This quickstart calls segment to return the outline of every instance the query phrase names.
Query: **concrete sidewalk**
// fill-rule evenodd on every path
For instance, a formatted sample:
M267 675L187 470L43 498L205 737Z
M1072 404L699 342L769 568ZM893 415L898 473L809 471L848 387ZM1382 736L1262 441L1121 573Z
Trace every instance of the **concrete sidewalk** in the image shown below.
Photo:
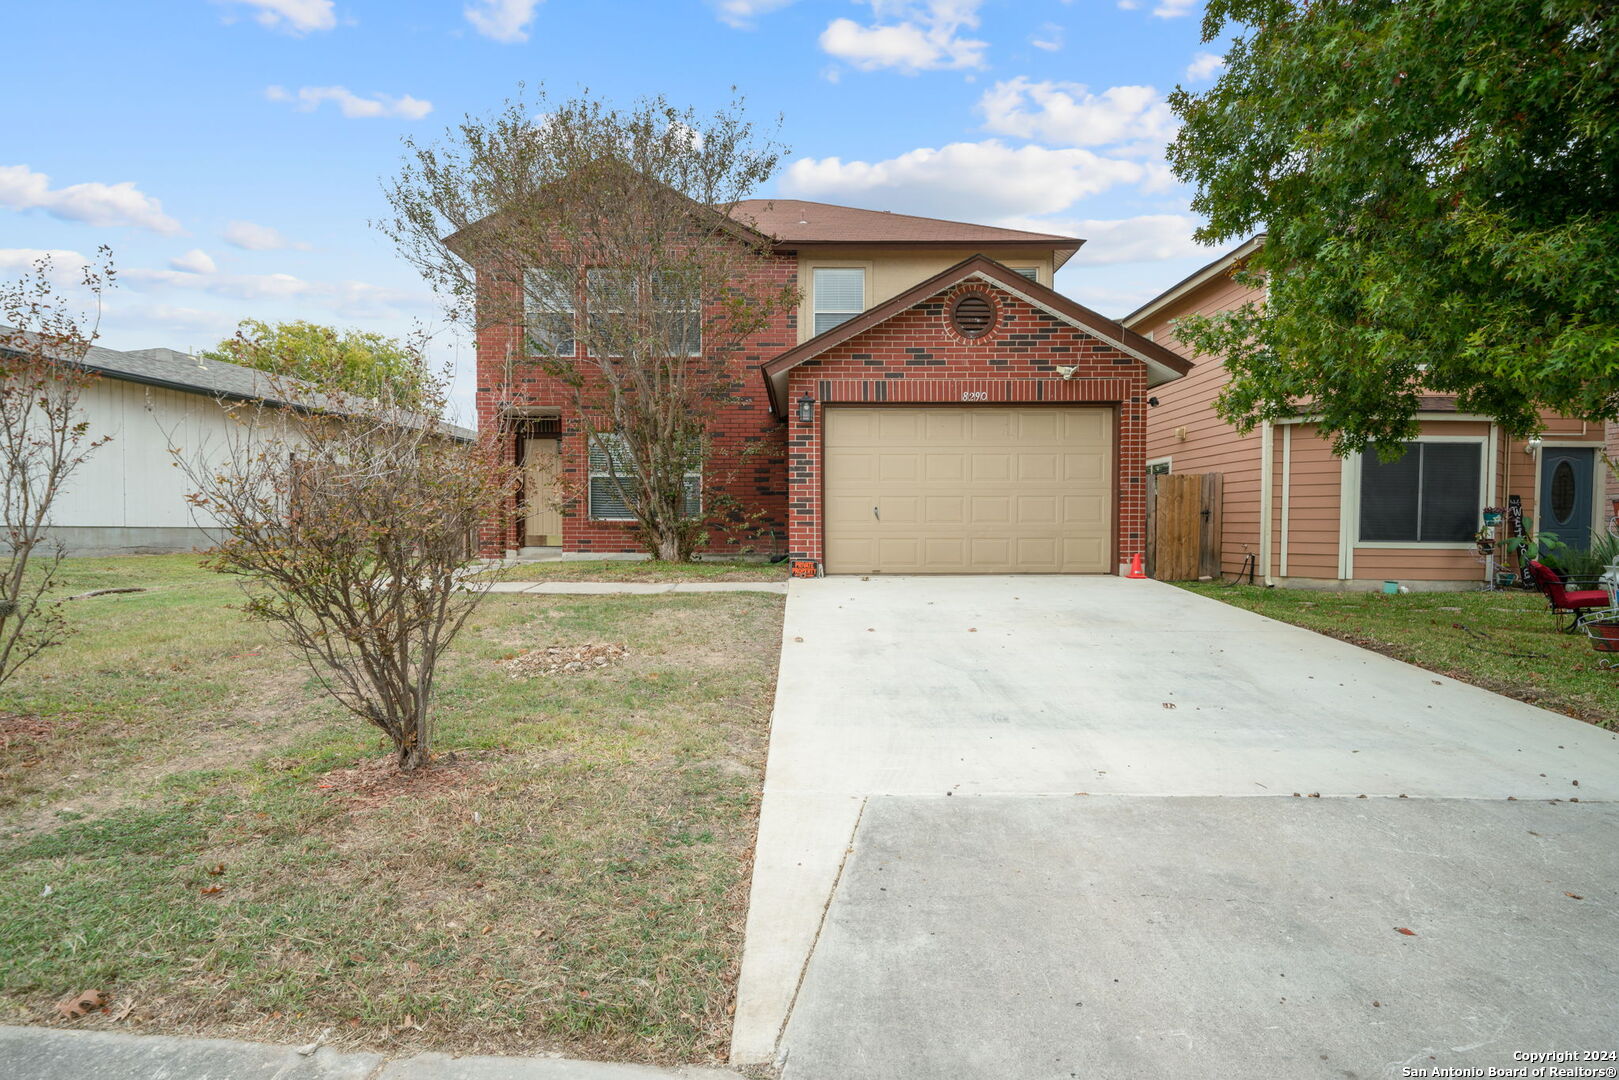
M0 1026L0 1076L8 1080L743 1080L732 1071L691 1067L671 1068L569 1060L559 1058L451 1057L433 1052L392 1060L381 1054L361 1052L340 1053L327 1047L308 1049L235 1041L132 1035L103 1032Z
M785 595L788 590L788 582L692 582L670 583L610 582L581 582L575 581L537 582L505 581L492 584L488 590L493 593L536 595L611 595L615 594L640 595L687 594L749 592L770 593Z

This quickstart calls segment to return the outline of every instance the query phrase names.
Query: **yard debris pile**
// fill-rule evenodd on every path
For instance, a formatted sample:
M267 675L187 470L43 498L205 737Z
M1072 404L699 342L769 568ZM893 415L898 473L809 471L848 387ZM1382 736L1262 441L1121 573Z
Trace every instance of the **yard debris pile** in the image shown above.
M624 658L628 651L625 645L618 643L588 643L574 646L548 646L528 651L500 662L512 678L528 678L576 673L601 669Z

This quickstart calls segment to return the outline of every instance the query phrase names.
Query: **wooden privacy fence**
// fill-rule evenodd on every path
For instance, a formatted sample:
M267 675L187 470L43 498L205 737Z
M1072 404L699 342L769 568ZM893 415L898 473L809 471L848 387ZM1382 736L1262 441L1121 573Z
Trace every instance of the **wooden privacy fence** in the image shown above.
M1161 580L1195 580L1201 577L1216 578L1220 575L1221 510L1223 490L1223 475L1218 473L1200 474L1150 474L1147 478L1147 533L1145 569L1148 576Z

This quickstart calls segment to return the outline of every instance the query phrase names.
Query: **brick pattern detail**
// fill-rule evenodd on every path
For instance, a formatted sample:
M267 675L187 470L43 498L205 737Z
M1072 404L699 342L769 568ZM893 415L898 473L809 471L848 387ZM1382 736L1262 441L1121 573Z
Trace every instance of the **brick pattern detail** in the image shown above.
M998 289L992 291L998 306L996 328L982 338L967 340L949 327L949 306L959 292L984 290L976 281L955 286L789 372L788 480L792 491L788 505L790 553L793 559L823 560L822 477L823 404L858 403L965 405L1064 403L1116 406L1117 479L1116 561L1128 562L1131 554L1142 550L1145 534L1145 431L1146 367L1140 360ZM806 396L818 403L812 423L798 421L795 405ZM1059 366L1078 368L1067 381L1056 370ZM963 402L964 395L982 393L983 401Z
M721 488L743 507L744 522L710 521L708 552L729 553L753 551L771 554L785 552L787 487L782 425L770 412L766 391L757 369L762 362L796 344L796 314L790 310L779 313L770 327L746 340L726 363L738 386L735 399L721 406L711 427L716 459L704 480ZM558 409L562 420L561 472L564 489L572 497L564 510L562 532L564 551L610 554L642 551L634 536L632 523L590 520L585 498L588 470L584 421L573 405L573 391L524 355L522 328L496 325L478 333L477 404L479 430L508 430L502 445L515 463L521 444L507 412L550 407ZM482 554L495 557L522 544L524 523L520 501L513 499L498 519L485 522L479 534ZM762 283L776 288L796 282L796 259L780 255L752 271Z

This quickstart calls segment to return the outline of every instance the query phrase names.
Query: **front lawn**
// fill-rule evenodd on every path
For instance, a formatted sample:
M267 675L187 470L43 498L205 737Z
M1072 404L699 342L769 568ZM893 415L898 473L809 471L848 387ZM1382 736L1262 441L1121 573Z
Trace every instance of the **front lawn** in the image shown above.
M499 571L500 579L506 581L540 582L567 581L669 583L714 581L735 582L765 582L786 581L788 574L788 563L772 564L748 561L715 559L688 563L679 563L648 560L579 560L521 563Z
M1182 587L1279 620L1305 627L1475 685L1608 728L1619 727L1619 669L1602 669L1587 637L1556 632L1545 597L1524 591L1415 593L1390 596L1372 592L1333 592L1189 582Z
M327 1029L337 1046L687 1061L725 1056L779 641L782 598L774 595L489 597L451 653L439 687L438 767L403 789L374 763L383 743L321 698L309 675L234 609L236 587L180 557L75 561L66 592L145 584L150 591L71 601L79 633L0 693L0 1023L49 1024L62 997L95 987L113 999L111 1009L74 1025L305 1043ZM533 648L615 643L606 666L516 679L502 661Z

